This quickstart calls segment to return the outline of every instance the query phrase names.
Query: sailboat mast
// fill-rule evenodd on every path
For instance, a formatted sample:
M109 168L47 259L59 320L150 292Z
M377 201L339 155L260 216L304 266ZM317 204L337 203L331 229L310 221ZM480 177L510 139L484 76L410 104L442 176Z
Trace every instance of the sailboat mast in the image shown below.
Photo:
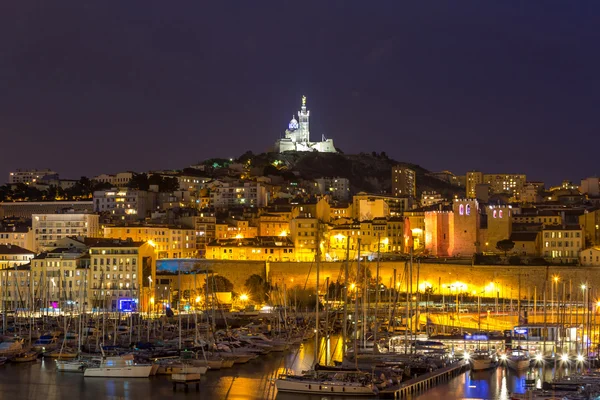
M317 235L317 242L316 265L316 295L315 316L315 320L316 318L315 325L316 325L315 332L315 337L314 364L317 364L319 361L319 330L320 326L319 321L319 271L320 267L319 256L319 241Z
M344 287L343 291L344 311L343 315L342 336L342 353L345 354L346 348L347 336L348 306L348 291L349 259L349 242L350 238L348 235L346 243L346 257L344 269Z

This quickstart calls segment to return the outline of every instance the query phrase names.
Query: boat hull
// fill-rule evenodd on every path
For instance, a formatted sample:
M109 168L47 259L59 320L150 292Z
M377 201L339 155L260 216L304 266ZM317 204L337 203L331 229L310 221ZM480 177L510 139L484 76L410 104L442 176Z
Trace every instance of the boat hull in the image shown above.
M92 367L85 369L84 376L87 377L101 377L124 378L148 378L152 369L152 365L134 365L136 366L114 367Z
M326 382L307 380L280 379L276 380L275 384L279 392L286 392L310 394L336 394L346 396L375 396L375 392L371 387L360 385L355 385L343 384L336 382Z
M472 359L471 362L471 368L473 371L477 371L490 369L496 367L496 364L492 359L489 358L485 359Z

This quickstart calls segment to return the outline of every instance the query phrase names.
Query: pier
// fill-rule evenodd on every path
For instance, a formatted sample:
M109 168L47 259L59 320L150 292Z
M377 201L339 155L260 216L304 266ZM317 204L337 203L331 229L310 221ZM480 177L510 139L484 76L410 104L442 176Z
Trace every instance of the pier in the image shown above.
M404 399L413 394L424 392L430 388L442 383L447 382L451 379L463 373L469 369L469 363L466 359L460 361L439 369L408 380L399 384L399 385L380 391L379 397L384 398Z

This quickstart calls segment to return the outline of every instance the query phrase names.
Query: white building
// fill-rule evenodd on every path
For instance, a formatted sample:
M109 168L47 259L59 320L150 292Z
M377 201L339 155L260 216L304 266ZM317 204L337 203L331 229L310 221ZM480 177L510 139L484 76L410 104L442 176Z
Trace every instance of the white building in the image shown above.
M39 252L45 247L60 239L70 236L95 237L100 237L99 217L97 214L81 213L76 213L70 212L61 214L34 214L32 218L33 246L35 252Z
M332 198L336 200L345 201L349 200L350 196L350 181L346 178L336 177L334 178L320 178L315 180L315 184L317 187L319 194L326 195L331 195Z
M153 208L156 201L156 193L130 189L118 189L114 188L109 190L95 191L93 197L94 211L101 213L109 213L113 218L130 219L144 219Z
M334 153L337 152L332 139L327 139L323 136L321 142L310 142L309 120L310 112L306 106L306 97L303 95L301 109L298 113L298 120L293 117L288 126L288 128L285 132L284 137L277 140L275 146L275 152L281 153L287 151L307 151L330 152Z
M19 183L30 184L38 182L43 178L48 176L52 176L58 178L58 173L52 170L48 169L31 169L27 170L17 169L18 170L9 173L9 184L15 184Z
M215 182L210 194L210 206L217 208L225 208L239 206L264 207L268 205L268 193L266 188L262 183L256 182L245 182L237 184L222 182Z

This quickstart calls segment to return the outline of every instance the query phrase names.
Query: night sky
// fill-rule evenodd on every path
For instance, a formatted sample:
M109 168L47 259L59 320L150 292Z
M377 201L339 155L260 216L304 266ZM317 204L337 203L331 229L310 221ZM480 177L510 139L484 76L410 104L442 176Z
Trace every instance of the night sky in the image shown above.
M67 178L131 170L180 168L210 157L237 157L247 150L261 153L273 145L299 107L301 95L306 94L311 115L311 138L318 141L323 133L346 153L384 151L397 160L417 163L431 170L502 172L526 173L531 180L543 180L552 184L598 174L600 83L600 2L596 1L432 1L232 1L46 1L5 1L0 8L0 181L6 180L9 169L51 167Z

